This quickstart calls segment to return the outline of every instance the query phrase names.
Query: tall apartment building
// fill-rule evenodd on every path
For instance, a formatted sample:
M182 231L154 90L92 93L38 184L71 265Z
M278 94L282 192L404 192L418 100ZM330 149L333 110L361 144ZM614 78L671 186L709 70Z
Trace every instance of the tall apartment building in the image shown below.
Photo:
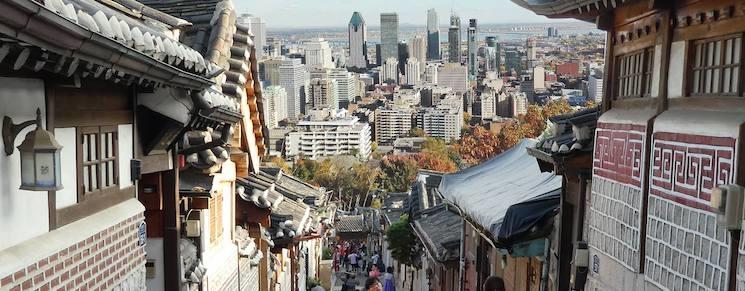
M487 36L485 40L486 42L487 47L492 48L495 50L494 54L493 64L491 65L494 69L494 71L500 72L502 63L501 59L502 57L501 46L497 37L498 36Z
M603 73L602 69L595 69L592 74L588 77L588 100L592 100L598 104L602 103L603 95Z
M332 60L332 51L327 41L322 38L314 38L309 41L304 45L305 57L305 62L306 66L310 69L327 68L334 68L335 66Z
M406 68L406 85L419 85L421 82L421 63L415 58L411 58L407 61Z
M498 92L491 88L487 87L481 95L481 112L480 114L482 119L486 120L490 120L494 118L497 114L497 105L499 92Z
M327 108L334 109L338 109L339 100L338 99L337 82L332 79L316 79L311 79L308 91L309 93L309 103L307 107L317 109Z
M279 68L280 74L280 86L284 88L287 92L287 117L294 120L302 112L300 107L305 105L305 101L307 90L306 82L307 74L305 67L301 62L300 59L285 59Z
M420 68L423 68L426 64L427 46L426 39L420 35L417 35L410 39L408 45L408 58L414 58L420 62ZM407 73L409 72L404 72Z
M521 93L515 93L510 96L511 100L512 110L512 116L515 117L522 115L527 113L528 104L528 99L526 95L524 93L520 92Z
M301 155L312 159L316 159L326 156L331 156L355 154L361 159L368 159L371 153L371 129L369 123L360 123L357 116L347 117L331 118L327 120L303 120L298 122L296 130L292 132L287 133L285 144L285 153L287 157L292 157Z
M287 93L284 87L278 86L269 86L264 88L262 93L264 99L263 106L266 126L269 128L273 128L278 127L278 122L287 118L288 117L287 110Z
M444 100L436 107L420 108L416 115L416 126L421 129L429 136L449 140L453 139L458 140L461 138L461 130L463 123L463 112L460 105L461 101L460 98L453 98L453 102L448 102Z
M536 50L536 39L531 37L527 39L526 44L526 67L529 71L530 70L535 66L535 62L537 61Z
M461 29L460 18L453 12L450 17L450 27L448 31L448 51L449 53L448 62L453 63L461 63L461 53L460 49L461 35Z
M431 84L437 84L438 74L438 65L436 64L427 64L424 69L424 77L423 79L424 83Z
M399 41L398 37L399 29L399 21L397 13L380 13L381 33L381 60L384 61L390 58L399 58L398 45Z
M469 77L471 80L475 79L478 73L478 69L479 65L477 53L477 19L469 19L469 25L467 35L468 46L467 57L468 57L467 62Z
M359 12L354 11L348 26L349 48L349 59L347 62L347 67L366 68L368 65L367 42L367 31L366 22Z
M399 137L408 135L412 127L412 119L413 111L408 107L394 107L390 106L390 107L376 109L375 114L375 140L380 144L391 144Z
M339 68L337 69L333 69L328 72L328 78L336 81L337 89L338 101L337 108L346 108L350 102L354 100L357 95L357 78L355 74L346 70L347 69Z
M440 35L439 21L437 13L434 8L427 10L427 60L441 60L440 47Z
M442 87L450 87L455 91L459 93L465 93L468 89L468 72L466 67L458 63L446 63L444 66L440 67L437 76L437 84Z
M381 68L380 75L380 83L391 83L398 84L399 73L398 62L396 58L388 58L386 60Z

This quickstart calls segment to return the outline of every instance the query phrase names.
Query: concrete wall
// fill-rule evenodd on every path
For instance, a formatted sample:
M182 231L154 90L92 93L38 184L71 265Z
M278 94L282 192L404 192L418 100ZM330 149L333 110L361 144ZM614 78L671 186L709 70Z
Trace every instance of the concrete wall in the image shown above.
M20 155L16 147L22 142L29 131L34 130L36 126L30 126L19 133L14 144L14 154L7 157L4 153L0 154L0 239L0 250L4 249L47 232L49 228L48 217L47 192L38 192L19 190L21 184L20 165ZM46 113L44 89L44 84L42 80L34 79L10 78L0 78L0 117L7 116L13 119L16 124L35 119L37 107L42 110L42 124L46 123ZM75 148L75 143L70 144L61 144L62 146ZM75 185L63 185L75 189ZM63 171L62 174L63 180L67 173Z
M148 237L146 247L145 245L146 258L148 261L153 260L155 267L155 277L146 280L146 284L147 290L158 291L165 290L164 279L164 259L163 238Z

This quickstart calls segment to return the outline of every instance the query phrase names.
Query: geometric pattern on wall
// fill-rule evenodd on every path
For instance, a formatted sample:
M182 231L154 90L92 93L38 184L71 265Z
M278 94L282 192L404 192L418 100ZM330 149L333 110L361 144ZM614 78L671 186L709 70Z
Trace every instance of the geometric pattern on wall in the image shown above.
M647 280L661 288L671 290L727 290L730 250L730 237L727 231L716 223L716 214L710 206L711 191L714 187L735 182L736 148L736 139L676 133L656 132L652 135L652 157L650 163L650 189L645 261L646 267L645 276Z

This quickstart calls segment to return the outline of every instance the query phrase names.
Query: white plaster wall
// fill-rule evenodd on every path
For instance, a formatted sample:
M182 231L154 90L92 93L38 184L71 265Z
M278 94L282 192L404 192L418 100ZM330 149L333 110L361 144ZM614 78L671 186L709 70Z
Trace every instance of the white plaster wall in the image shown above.
M69 128L54 128L54 134L56 139L60 144L65 145L62 149L60 159L62 178L61 182L64 188L56 192L56 208L60 209L77 203L77 172L76 139L77 135L76 130L73 126Z
M0 250L2 250L48 231L47 192L38 192L19 190L21 184L20 167L20 155L16 148L13 155L7 156L3 152L0 156ZM5 116L11 117L15 123L19 123L36 118L36 109L40 107L42 114L42 123L46 122L45 118L46 114L44 88L43 80L18 78L0 78L0 117ZM14 148L22 142L25 136L34 126L22 130L15 140ZM63 146L74 147L74 144L62 144ZM62 172L63 177L67 174Z
M146 255L146 260L155 260L155 266L156 274L155 278L147 279L146 282L147 290L156 290L154 291L164 290L164 268L163 245L163 238L148 238L147 243L145 247Z
M683 89L684 85L683 82L685 70L685 57L686 45L685 40L671 43L670 60L668 79L668 97L672 98L683 97Z
M133 128L131 124L123 124L118 126L119 171L119 179L120 189L123 189L132 186L130 165L130 161L133 157L134 146L133 141Z
M651 97L659 97L659 84L661 68L662 49L662 45L655 45L654 52L653 66L651 86Z

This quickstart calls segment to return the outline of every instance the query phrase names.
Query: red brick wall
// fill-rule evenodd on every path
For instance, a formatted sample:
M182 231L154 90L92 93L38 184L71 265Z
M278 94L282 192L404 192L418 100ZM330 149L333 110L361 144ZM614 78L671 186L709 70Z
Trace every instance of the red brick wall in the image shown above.
M0 280L0 289L13 291L18 290L107 290L112 288L136 271L143 268L145 261L144 247L138 246L137 226L145 217L139 213L88 238L82 238L79 242L26 267Z

